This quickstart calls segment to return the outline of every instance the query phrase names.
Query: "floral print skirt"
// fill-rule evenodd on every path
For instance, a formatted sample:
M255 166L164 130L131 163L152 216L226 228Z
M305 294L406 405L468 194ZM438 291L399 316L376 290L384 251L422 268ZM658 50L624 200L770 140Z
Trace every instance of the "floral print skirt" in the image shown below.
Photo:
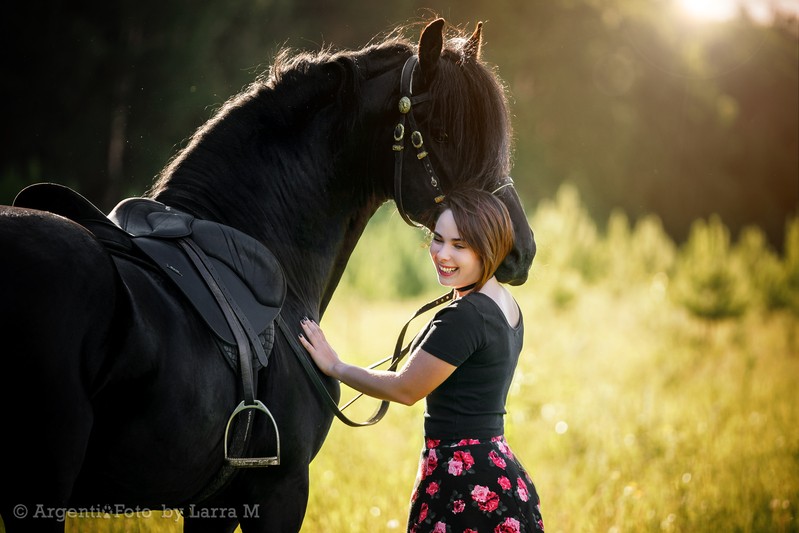
M413 533L530 533L544 530L538 495L529 475L512 452L503 435L487 439L465 439L455 442L444 442L426 438L415 486L412 496L407 531Z

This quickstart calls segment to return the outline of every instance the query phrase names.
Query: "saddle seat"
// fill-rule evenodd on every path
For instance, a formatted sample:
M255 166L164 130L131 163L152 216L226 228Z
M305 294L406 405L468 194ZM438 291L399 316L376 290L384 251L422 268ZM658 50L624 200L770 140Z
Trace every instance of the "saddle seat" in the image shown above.
M264 368L269 361L263 360L270 352L274 341L274 321L282 307L286 292L286 282L280 265L272 253L257 240L236 229L213 222L199 219L153 200L144 198L130 198L122 201L107 216L82 195L65 186L49 183L38 183L23 189L13 201L14 206L47 211L63 216L87 228L100 240L112 255L124 257L137 248L174 283L215 334L229 346L225 346L229 361L235 363L235 336L210 288L179 243L180 239L190 239L203 251L243 314L260 337L264 350L258 354L258 364Z

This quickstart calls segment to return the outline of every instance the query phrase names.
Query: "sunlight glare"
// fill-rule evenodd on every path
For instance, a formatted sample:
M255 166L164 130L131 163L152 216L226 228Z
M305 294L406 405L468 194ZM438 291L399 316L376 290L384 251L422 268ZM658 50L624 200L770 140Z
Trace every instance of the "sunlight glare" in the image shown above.
M736 16L739 8L738 2L734 0L677 0L678 5L683 12L690 17L702 21L723 21L728 20Z

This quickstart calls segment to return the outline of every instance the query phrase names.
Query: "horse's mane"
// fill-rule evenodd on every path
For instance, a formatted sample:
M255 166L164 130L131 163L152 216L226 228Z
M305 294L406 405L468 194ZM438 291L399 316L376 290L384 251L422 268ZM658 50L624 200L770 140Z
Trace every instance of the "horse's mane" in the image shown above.
M258 176L258 172L207 161L201 154L189 155L199 150L212 154L220 153L244 142L263 143L271 139L259 137L246 129L268 121L269 129L285 139L315 117L322 108L356 110L337 117L338 121L330 124L330 139L343 139L358 115L360 81L383 59L416 52L416 45L406 38L416 25L395 28L392 32L361 49L336 51L329 47L313 52L283 48L277 54L269 70L260 75L242 91L227 100L209 120L194 133L186 147L177 154L162 171L149 195L158 196L178 179L182 187L197 190L192 177L213 171L217 178L226 173L237 172L238 176ZM467 52L467 35L460 29L450 27L439 64L440 73L429 88L432 97L430 107L424 114L432 121L450 125L447 142L460 156L447 158L455 163L448 171L450 186L488 188L509 173L511 145L510 121L504 87L492 68ZM469 105L468 113L462 112L467 101ZM253 164L246 161L239 158L240 164ZM468 136L467 132L481 132Z
M253 138L252 124L269 123L269 128L260 132L268 135L270 130L279 132L282 137L288 132L300 130L307 120L313 119L322 108L335 104L332 108L352 110L330 126L333 130L328 137L332 139L342 139L345 132L353 127L353 121L357 119L360 102L359 77L363 77L358 68L372 63L366 59L371 55L394 55L412 49L411 43L398 36L393 36L360 50L333 51L329 46L314 52L283 48L278 51L270 68L256 77L254 81L224 102L209 120L195 131L184 148L179 151L162 170L148 196L157 197L177 182L194 189L197 184L188 184L186 178L208 171L206 158L196 152L220 153L231 146L231 135L240 139ZM228 167L215 169L217 180L221 177L219 173L232 170Z

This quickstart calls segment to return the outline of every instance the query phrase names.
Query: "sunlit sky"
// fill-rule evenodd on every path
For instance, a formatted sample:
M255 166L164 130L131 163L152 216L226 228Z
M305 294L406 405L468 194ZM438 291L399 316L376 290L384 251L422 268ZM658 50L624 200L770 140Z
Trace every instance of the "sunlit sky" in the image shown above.
M740 6L744 7L751 17L762 22L770 21L771 15L775 9L792 13L799 15L799 0L674 0L685 15L699 21L711 22L728 20L736 16Z

